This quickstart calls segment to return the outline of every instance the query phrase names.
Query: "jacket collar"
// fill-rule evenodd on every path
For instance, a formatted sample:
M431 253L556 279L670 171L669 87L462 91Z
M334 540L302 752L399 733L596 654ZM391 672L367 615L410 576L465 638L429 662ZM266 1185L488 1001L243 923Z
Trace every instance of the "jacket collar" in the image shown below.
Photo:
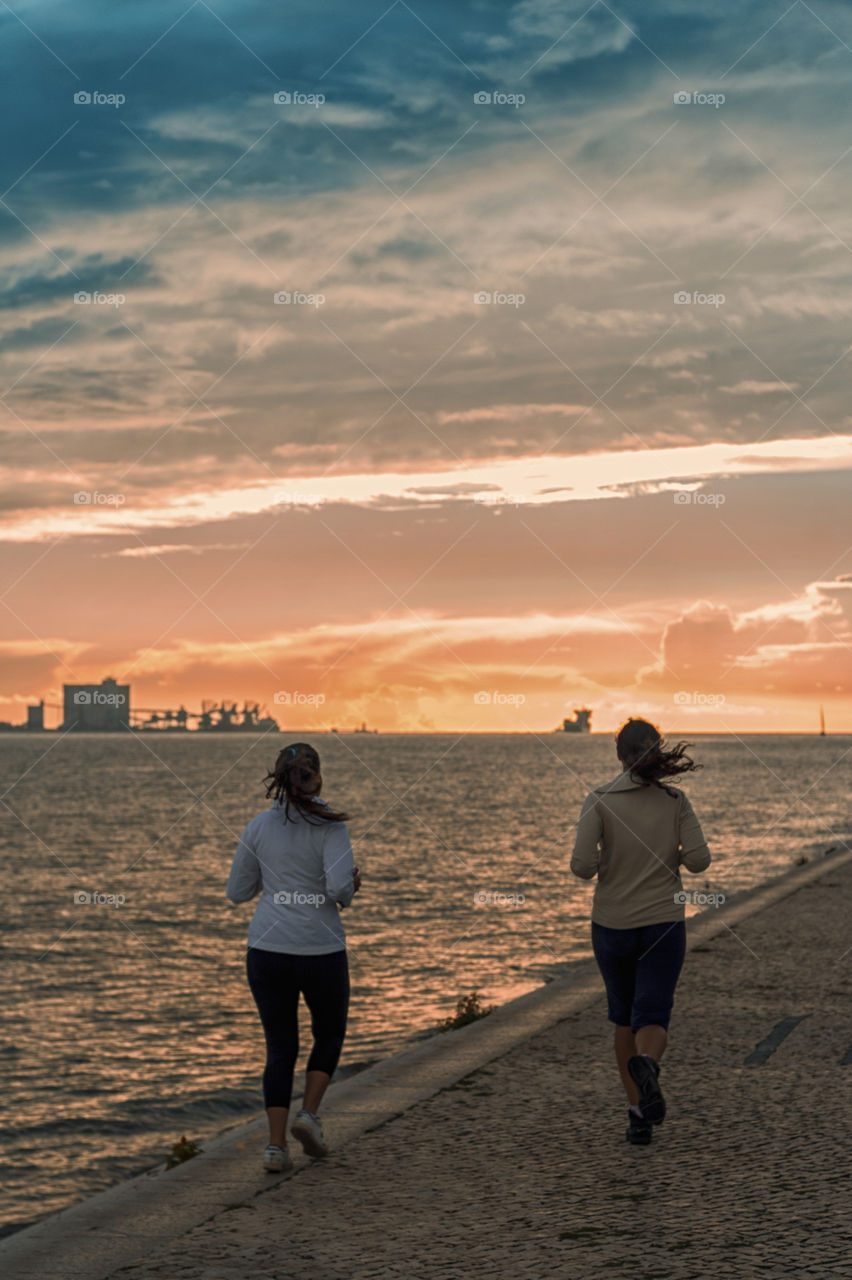
M633 780L628 773L622 772L618 776L607 783L595 788L596 793L600 794L615 791L625 791L639 789L647 785Z

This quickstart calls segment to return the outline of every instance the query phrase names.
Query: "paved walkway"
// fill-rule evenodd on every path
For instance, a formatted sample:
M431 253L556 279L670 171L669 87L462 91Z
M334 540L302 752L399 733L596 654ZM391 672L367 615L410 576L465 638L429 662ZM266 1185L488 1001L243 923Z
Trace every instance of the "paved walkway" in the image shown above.
M849 1196L852 1135L852 935L852 864L827 867L821 878L688 953L662 1076L670 1112L650 1148L632 1148L624 1139L626 1107L610 1056L610 1034L602 1002L573 1014L440 1093L289 1176L268 1178L261 1190L113 1275L130 1280L459 1280L469 1277L655 1280L747 1280L751 1277L852 1277L852 1221ZM759 1047L780 1023L802 1017L778 1044Z

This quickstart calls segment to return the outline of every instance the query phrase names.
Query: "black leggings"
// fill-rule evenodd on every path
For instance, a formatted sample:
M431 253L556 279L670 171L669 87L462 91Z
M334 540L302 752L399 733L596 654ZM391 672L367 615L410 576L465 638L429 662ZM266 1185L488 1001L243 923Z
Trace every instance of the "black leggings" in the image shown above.
M275 952L250 947L247 951L246 965L248 982L259 1011L267 1046L267 1059L263 1077L264 1107L290 1107L293 1075L299 1048L298 1005L300 991L310 1011L314 1044L307 1066L307 1071L316 1070L333 1075L339 1059L345 1035L349 1000L349 979L346 949L324 954L310 955Z

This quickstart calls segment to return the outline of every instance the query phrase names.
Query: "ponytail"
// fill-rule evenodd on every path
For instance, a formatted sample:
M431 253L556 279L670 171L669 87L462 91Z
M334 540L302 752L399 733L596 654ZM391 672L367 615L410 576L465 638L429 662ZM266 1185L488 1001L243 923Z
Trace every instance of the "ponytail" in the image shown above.
M318 820L311 825L317 825L321 822L344 822L348 815L334 810L317 799L322 785L319 754L307 743L296 743L281 749L273 768L265 777L267 798L274 795L276 802L284 801L285 818L289 821L291 803L306 821Z
M677 794L661 780L694 771L704 767L692 760L686 753L691 744L681 741L671 748L667 747L657 728L649 722L638 718L630 718L621 728L616 739L617 752L625 770L633 780L646 785L656 785L663 788L671 795Z

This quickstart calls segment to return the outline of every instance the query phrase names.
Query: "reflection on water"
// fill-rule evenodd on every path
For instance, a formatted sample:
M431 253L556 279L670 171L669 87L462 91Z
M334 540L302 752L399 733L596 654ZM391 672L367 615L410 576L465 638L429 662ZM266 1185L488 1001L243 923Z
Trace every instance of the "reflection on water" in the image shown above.
M159 1162L181 1134L203 1139L261 1107L262 1034L244 979L244 940L254 903L233 907L223 895L236 840L246 821L267 804L261 783L282 738L149 736L0 736L0 753L9 790L0 818L0 844L6 881L3 955L7 984L2 1107L6 1225L29 1221ZM567 871L576 815L586 790L618 772L610 736L310 735L324 757L327 797L347 810L365 885L346 917L354 998L342 1067L386 1055L452 1012L457 995L477 988L494 1004L530 989L587 955L590 891ZM685 782L714 851L714 866L689 884L730 895L850 837L847 797L852 738L696 737L696 754L706 769ZM75 891L107 899L75 904Z

